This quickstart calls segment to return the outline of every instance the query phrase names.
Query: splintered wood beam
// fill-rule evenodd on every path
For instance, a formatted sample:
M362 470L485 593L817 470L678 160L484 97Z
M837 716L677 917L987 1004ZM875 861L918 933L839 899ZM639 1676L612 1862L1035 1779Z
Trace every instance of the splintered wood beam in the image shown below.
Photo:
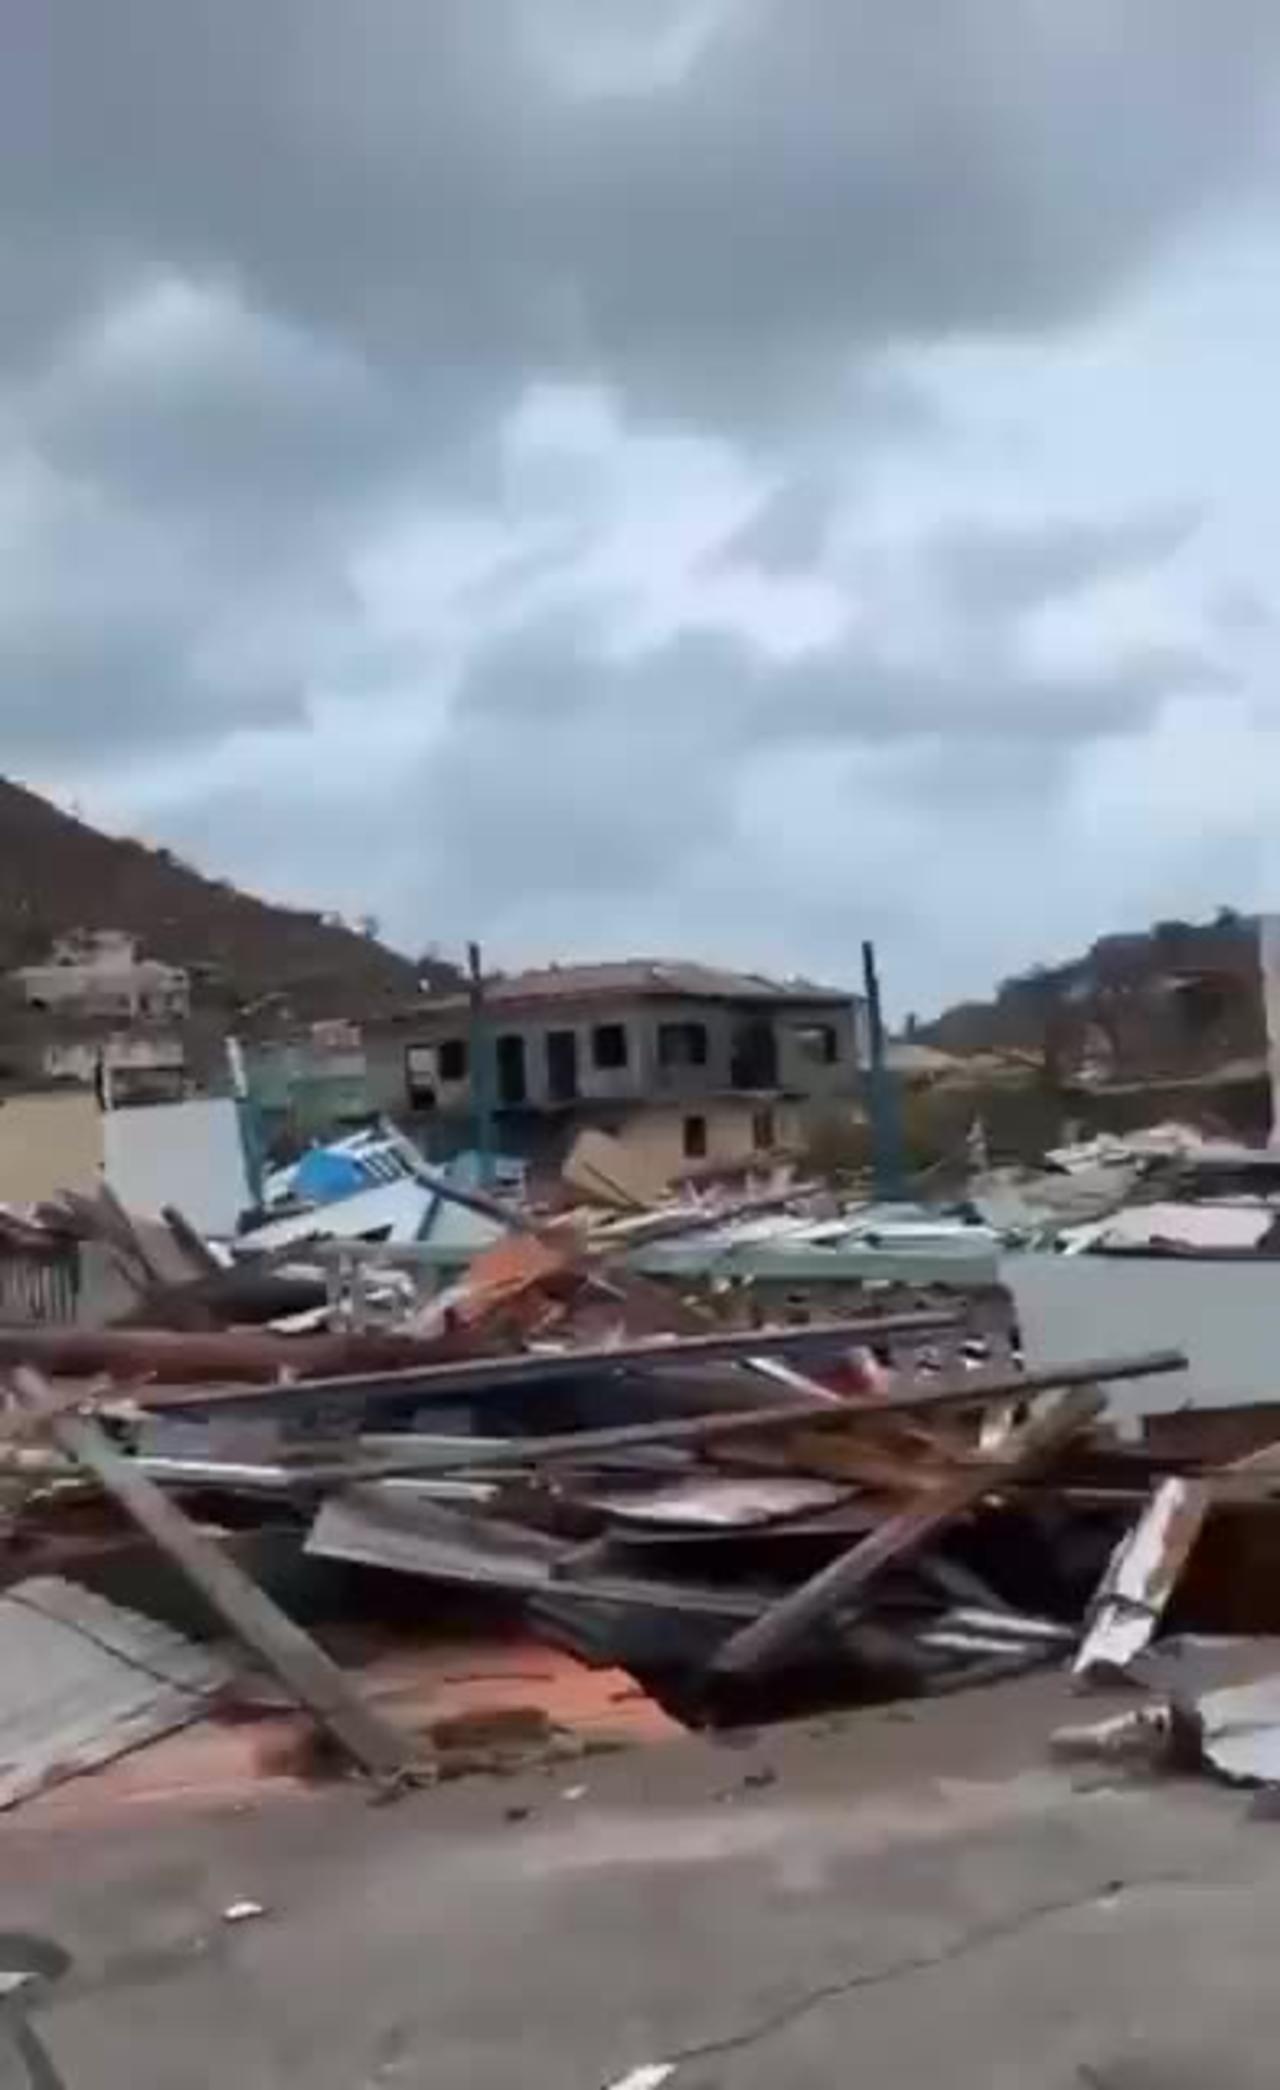
M410 1774L411 1756L408 1742L361 1699L337 1665L277 1604L130 1459L118 1450L95 1418L60 1410L36 1373L15 1374L18 1396L56 1446L92 1474L199 1592L239 1641L263 1661L295 1701L327 1729L362 1770L382 1782L397 1783Z
M750 1674L775 1663L821 1619L860 1595L885 1569L911 1559L995 1489L1024 1479L1048 1466L1064 1448L1089 1427L1106 1403L1103 1394L1087 1386L1069 1392L1050 1410L1033 1418L1009 1437L1000 1456L981 1473L961 1473L884 1523L729 1638L719 1650L712 1666L720 1674Z
M1150 1642L1212 1506L1213 1486L1206 1478L1169 1477L1157 1484L1142 1515L1116 1547L1092 1603L1088 1626L1072 1666L1076 1679L1091 1681L1112 1679L1126 1670Z

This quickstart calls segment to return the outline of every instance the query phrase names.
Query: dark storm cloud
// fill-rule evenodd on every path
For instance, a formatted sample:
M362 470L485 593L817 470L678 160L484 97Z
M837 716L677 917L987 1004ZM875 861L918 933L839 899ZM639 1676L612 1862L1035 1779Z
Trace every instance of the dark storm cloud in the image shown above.
M1089 307L1189 213L1246 172L1272 85L1280 22L1265 0L1240 0L1227 12L1199 0L1085 0L1066 10L1015 0L737 0L681 79L643 94L585 95L557 63L556 8L542 0L389 0L357 10L339 0L262 0L250 26L215 0L132 0L125 9L47 0L11 24L0 81L1 213L15 235L13 267L35 255L35 299L51 326L73 314L76 263L88 312L111 280L171 271L233 285L249 304L432 374L437 402L491 407L516 374L561 367L604 374L669 412L686 399L702 417L761 402L811 408L814 377L836 378L851 349L964 328L1040 327Z
M749 524L732 555L777 572L800 570L823 543L825 450L842 466L887 435L925 441L917 394L893 366L900 351L963 337L1037 333L1094 313L1203 212L1247 185L1263 150L1280 49L1274 0L1076 0L726 0L685 71L640 91L586 92L574 64L586 21L547 0L264 0L247 12L218 0L46 0L11 10L0 71L0 509L35 461L48 478L0 624L0 722L23 757L127 759L136 745L213 740L248 718L289 719L325 677L367 706L372 747L386 637L365 625L350 570L384 509L463 502L499 514L501 418L534 380L583 380L612 393L622 424L680 425L743 445L771 483L799 472L810 491L780 495ZM408 820L433 820L442 862L496 886L532 855L551 884L570 889L585 855L601 881L643 881L654 861L688 862L731 825L735 768L761 747L887 745L902 737L988 732L1059 744L1147 719L1166 691L1208 671L1190 660L1122 659L1097 679L1029 678L1001 662L911 672L864 646L771 669L737 647L689 638L630 667L570 644L482 657L460 694ZM1073 540L941 547L933 583L989 617L1135 564L1135 547L1087 528ZM514 544L512 572L536 575L546 551Z
M28 624L12 635L0 627L0 716L5 764L23 772L59 757L76 757L88 767L99 759L122 766L161 742L193 751L202 744L218 744L239 727L299 725L305 716L300 691L273 682L206 672L190 650L187 630L148 618L110 628ZM175 704L175 687L185 700Z

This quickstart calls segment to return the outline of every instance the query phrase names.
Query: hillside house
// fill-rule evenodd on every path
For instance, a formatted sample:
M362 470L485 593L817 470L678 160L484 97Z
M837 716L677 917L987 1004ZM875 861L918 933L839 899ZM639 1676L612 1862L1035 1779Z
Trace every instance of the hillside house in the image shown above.
M556 966L492 979L485 984L482 1038L488 1064L476 1082L477 1038L466 994L427 1000L389 1022L364 1027L370 1091L375 1107L414 1118L432 1149L443 1152L472 1136L480 1103L491 1102L502 1149L553 1166L584 1125L607 1129L667 1180L783 1156L801 1143L813 1107L848 1105L857 1089L859 1003L848 993L800 981L786 983L682 961L631 960L617 963Z
M180 1100L187 1090L187 1053L181 1036L149 1031L144 1032L115 1032L101 1038L65 1038L45 1044L41 1056L41 1071L46 1080L95 1088L104 1103L112 1105Z
M10 977L30 1009L77 1017L167 1021L184 1020L190 1013L190 978L184 969L140 956L138 940L121 930L80 931L56 941L47 961L17 969Z

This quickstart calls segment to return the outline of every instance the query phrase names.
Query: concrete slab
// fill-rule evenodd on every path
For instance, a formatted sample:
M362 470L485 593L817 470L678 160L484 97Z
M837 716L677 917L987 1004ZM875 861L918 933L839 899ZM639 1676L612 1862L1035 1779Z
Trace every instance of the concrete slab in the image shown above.
M947 1702L807 1723L738 1745L683 1741L504 1781L476 1781L375 1810L352 1788L194 1815L186 1808L124 1810L105 1823L20 1815L6 1825L0 1922L55 1937L75 1958L40 2024L66 2085L335 2089L430 2082L434 2090L600 2090L643 2062L673 2061L676 2090L828 2090L833 2083L981 2090L1003 2085L1203 2086L1271 2082L1280 2021L1272 1932L1280 1916L1280 1845L1239 1796L1203 1784L1079 1788L1046 1764L1045 1736L1078 1701L1052 1676ZM245 1898L263 1905L262 1917L230 1925L222 1911Z

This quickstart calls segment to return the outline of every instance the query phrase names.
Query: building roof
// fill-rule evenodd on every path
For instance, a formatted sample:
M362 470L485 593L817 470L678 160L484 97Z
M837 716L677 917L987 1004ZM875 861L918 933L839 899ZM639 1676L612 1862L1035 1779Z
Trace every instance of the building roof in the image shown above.
M848 991L799 978L780 982L762 975L714 967L688 960L634 958L618 961L557 965L487 978L484 999L492 1005L645 997L812 1003L848 1003L852 998ZM434 998L426 1006L433 1009L465 1005L465 996Z

